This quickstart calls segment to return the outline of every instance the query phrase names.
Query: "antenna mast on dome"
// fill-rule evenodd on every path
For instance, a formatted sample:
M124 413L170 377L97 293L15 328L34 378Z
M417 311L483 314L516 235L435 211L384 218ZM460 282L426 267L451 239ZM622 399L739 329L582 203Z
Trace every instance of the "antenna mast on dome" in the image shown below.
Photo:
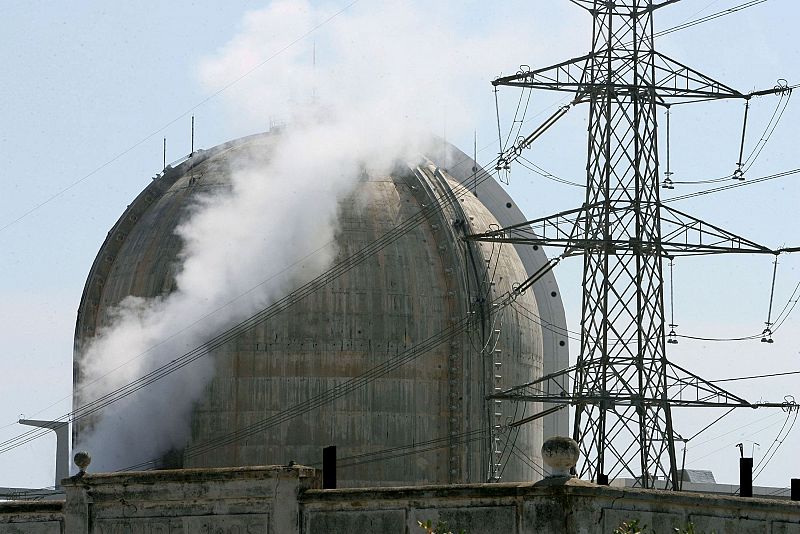
M585 200L582 207L469 238L474 240L563 247L564 254L584 257L580 352L575 365L535 381L509 389L491 398L575 406L573 437L579 444L583 461L578 474L597 481L628 475L645 488L660 487L680 489L677 465L672 407L741 407L778 406L786 408L786 404L750 403L670 362L666 358L663 259L677 256L729 253L779 254L787 249L770 249L662 204L660 199L656 109L674 104L721 99L744 99L788 91L785 86L746 95L662 54L653 47L653 12L680 0L570 0L593 16L592 50L588 54L541 69L523 68L514 75L495 79L492 85L571 92L575 99L500 156L498 167L507 168L532 142L576 104L589 104L589 138ZM562 384L572 381L572 392Z

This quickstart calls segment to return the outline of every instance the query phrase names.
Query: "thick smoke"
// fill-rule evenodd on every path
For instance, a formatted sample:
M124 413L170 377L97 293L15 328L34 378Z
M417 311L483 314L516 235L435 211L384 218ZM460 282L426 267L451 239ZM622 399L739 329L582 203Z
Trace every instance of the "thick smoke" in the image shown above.
M463 88L486 88L485 78L496 69L491 60L494 51L508 49L512 43L466 35L430 23L429 12L400 1L359 4L330 19L335 12L298 0L283 0L245 15L240 33L213 55L199 62L199 79L212 92L246 75L222 94L237 129L262 130L275 118L287 123L269 160L255 156L231 169L233 188L228 192L201 199L178 229L183 245L173 293L156 299L128 298L114 312L113 322L84 350L82 368L86 374L78 399L84 403L147 373L204 342L223 329L273 302L304 280L312 278L329 266L337 250L330 245L335 234L338 200L351 193L364 168L371 173L385 173L395 162L420 153L429 133L471 125ZM104 410L91 431L77 446L92 452L94 470L114 470L155 458L187 444L191 410L214 374L214 361L205 358ZM325 21L312 35L273 57L274 53ZM299 265L274 276L299 261Z

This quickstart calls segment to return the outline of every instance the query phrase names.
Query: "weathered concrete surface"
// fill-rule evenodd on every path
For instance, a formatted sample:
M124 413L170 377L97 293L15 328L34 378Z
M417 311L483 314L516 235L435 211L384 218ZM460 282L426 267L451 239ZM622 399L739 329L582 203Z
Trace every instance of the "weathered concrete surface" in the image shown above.
M540 476L541 420L504 433L497 445L481 431L531 414L538 406L486 401L486 394L540 377L547 354L543 347L543 332L564 327L563 318L548 315L561 298L551 279L544 310L535 292L528 291L517 299L514 306L495 311L488 303L528 277L531 254L544 264L544 252L486 243L463 242L462 237L500 224L496 211L503 216L513 211L485 181L476 195L423 155L387 176L364 176L356 195L341 203L337 242L342 260L417 216L427 206L443 206L363 262L284 312L213 351L217 372L192 416L192 433L183 467L216 467L297 462L308 465L320 464L322 447L336 444L340 460L339 486L359 486L457 483L485 481L490 464L500 462L504 481L535 480ZM231 164L239 158L268 160L276 135L260 135L238 140L203 152L154 180L132 203L109 234L88 276L76 327L75 379L81 373L81 349L108 322L111 311L126 296L154 297L174 290L174 271L181 244L174 230L197 197L230 187ZM281 425L207 452L190 449L261 422L413 349L465 317L475 317L475 326L441 343L360 389ZM75 435L85 432L93 421L87 417L74 423ZM520 450L535 451L528 460L511 453L511 442ZM414 451L416 443L438 440L435 445ZM127 466L152 458L131 458ZM565 340L555 344L565 354ZM364 462L365 453L379 461ZM85 401L76 393L76 406Z
M29 502L12 501L10 502L0 502L0 534L63 534L63 511L64 503L55 501Z
M535 483L508 483L441 486L321 490L319 472L305 466L270 466L249 468L158 471L87 476L65 480L66 502L0 503L0 534L342 534L365 532L385 534L422 534L417 521L443 521L454 531L464 530L469 534L609 534L624 521L637 520L659 534L673 534L673 530L693 523L697 533L738 534L800 534L800 503L752 498L726 497L639 489L604 487L576 479L554 478Z
M374 490L343 490L307 491L301 497L304 534L326 534L349 533L355 525L373 525L384 534L403 534L418 531L417 521L445 521L453 531L465 530L469 534L491 534L500 532L511 534L609 534L624 521L636 519L657 533L673 533L673 528L684 528L691 521L699 533L777 533L800 532L800 503L676 493L663 491L601 487L575 479L565 483L557 484L486 484L451 486L391 488Z
M681 491L685 492L711 494L728 495L738 495L740 486L737 484L732 484L701 482L693 482L684 480L681 484ZM790 488L786 487L753 486L753 496L757 498L780 500L789 500L791 493ZM610 485L616 487L637 487L638 480L626 479L614 479ZM665 489L665 484L660 481L656 481L655 489Z
M528 219L518 207L516 203L492 176L488 173L470 156L443 140L439 140L433 147L431 159L440 163L447 173L454 178L463 186L474 192L481 202L497 220L501 227L507 227ZM543 325L542 331L543 349L543 376L569 367L569 346L567 335L565 314L559 288L553 271L544 275L532 288ZM561 410L543 418L543 433L544 439L554 436L566 436L571 434L568 410ZM514 246L528 273L533 273L547 263L548 259L542 247L516 244ZM554 406L545 404L542 409ZM566 389L570 384L562 383Z
M247 468L157 471L94 475L64 480L67 496L65 511L65 534L187 534L204 533L235 534L299 532L299 513L298 497L302 491L321 485L318 471L304 466L268 466Z

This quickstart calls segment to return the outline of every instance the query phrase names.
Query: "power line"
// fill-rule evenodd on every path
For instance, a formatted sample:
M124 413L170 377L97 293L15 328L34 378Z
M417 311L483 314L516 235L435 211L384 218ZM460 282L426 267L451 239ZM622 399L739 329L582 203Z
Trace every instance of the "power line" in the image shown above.
M337 468L345 468L372 463L385 461L410 455L420 454L448 447L451 443L462 444L466 444L483 439L488 430L486 429L476 429L451 436L445 436L438 438L405 445L342 458L337 461Z
M472 315L467 315L447 328L422 341L400 354L372 368L358 376L354 377L315 396L278 413L247 426L212 439L186 448L184 452L185 457L192 458L209 452L220 447L234 443L265 431L292 420L361 388L429 352L437 346L468 330L472 322ZM504 293L488 303L489 308L500 311L516 301L516 293ZM550 271L555 264L551 263L534 274L528 283L534 283ZM152 459L128 467L124 470L134 470L156 465L160 459Z
M770 330L773 334L778 331L789 317L800 299L800 297L796 298L800 289L800 282L798 282L786 303L772 324L776 325ZM752 340L764 337L764 333L753 334L753 335L738 337L706 337L687 335L681 335L675 334L675 337L702 341L715 342L732 342Z
M754 179L749 179L744 181L692 193L669 198L669 199L662 200L662 203L667 203L674 202L711 194L730 189L747 186L753 184L776 179L800 173L800 168L793 169Z
M181 364L177 367L171 370L165 374L164 375L160 375L155 378L150 382L145 383L142 387L143 387L147 385L153 381L157 380L170 373L184 366L185 365L187 365L196 359L208 353L206 352L207 353L197 355L195 358L190 360L185 363L179 363ZM80 416L82 417L86 415L88 415L102 408L100 407L94 407L96 408L92 408L91 411L88 411L84 413L82 412ZM125 393L125 394L118 397L114 400L118 400L134 392L135 391L137 391L142 388L141 387L137 387L137 389ZM295 301L291 301L286 304L287 307L293 305ZM353 2L345 8L346 9L352 5L356 3L357 2ZM250 324L245 328L248 328L254 326L254 324ZM170 362L170 364L174 364L177 360L178 359L174 360L172 361L174 362ZM6 225L6 227L0 228L0 232L1 231L7 227ZM300 40L306 36L302 36L304 37L299 38L296 42ZM221 92L227 88L227 87L224 88L219 91L220 92ZM764 1L766 0L758 0L760 1L756 3L759 3ZM227 339L223 342L226 342L230 340L231 339ZM15 224L13 223L17 221L15 221L11 223L7 226L9 226L11 224ZM232 81L231 85L237 81L239 80L237 80L233 82ZM212 95L212 96L207 99L209 99L213 97L215 95ZM292 45L287 45L286 49L287 48ZM260 319L259 322L262 320L267 320L265 319ZM238 336L239 332L234 335ZM259 67L258 66L253 69L254 70ZM197 105L199 106L200 105L204 102L201 102L202 103ZM246 73L242 78L247 75ZM373 252L369 254L374 254L374 252ZM353 267L352 266L347 269L350 270L348 269ZM344 10L344 9L342 10L343 12ZM314 31L313 29L312 32ZM311 33L310 31L309 34ZM154 132L157 133L159 132ZM39 208L34 208L37 209ZM303 298L305 297L300 297ZM281 308L284 309L286 308ZM254 323L257 324L259 323ZM332 16L331 18L333 18ZM306 35L308 35L307 33ZM292 44L294 44L293 42ZM278 53L280 53L279 51ZM152 135L154 135L153 133ZM344 272L346 272L345 270ZM281 311L280 309L279 311ZM216 337L215 339L217 339ZM111 402L113 402L112 400ZM337 14L338 16L338 13ZM266 64L266 61L265 62ZM24 218L24 215L23 216Z
M793 91L789 90L785 93L781 93L778 103L775 110L769 120L759 140L753 148L751 152L743 162L745 166L743 172L747 173L758 158L777 127L787 108Z
M265 284L329 246L334 242L330 241L292 264L256 284L240 294L234 297L224 304L193 321L166 338L155 344L113 369L92 381L82 385L75 391L80 391L86 387L115 372L131 362L144 356L159 346L200 323L202 321L226 308L238 300L246 296ZM39 413L69 398L69 396L58 400L35 413ZM476 184L483 183L488 177L485 173L481 179L476 182ZM464 158L453 166L457 168L469 158ZM61 418L69 417L72 414L67 414ZM28 432L33 433L38 431L34 429ZM367 245L366 248L375 243L374 242ZM9 423L6 427L17 423L13 423ZM375 241L380 241L385 235ZM464 188L460 183L458 187ZM0 447L2 446L4 442L0 442ZM246 142L243 146L250 144Z
M784 93L780 93L780 98L758 142L742 163L746 166L740 170L746 174L758 158L777 127L788 105L792 93L791 89ZM739 179L736 174L730 174L716 179L675 181L671 181L672 184L679 185L698 185L723 182L735 179Z
M772 412L770 414L740 426L732 429L716 436L694 444L695 448L712 442L718 441L721 438L742 429L756 424L769 419L773 418L779 414L778 412ZM769 428L773 426L778 423L772 423L766 427L765 427L760 430L756 431L756 433L760 432L767 428Z
M756 467L757 472L753 476L753 480L755 480L767 466L791 432L798 418L798 412L794 412L794 418L790 426L783 437L781 439L781 431L778 434L768 450L762 458L762 459ZM787 415L787 422L791 413L790 411ZM772 451L768 458L767 456L770 450ZM784 430L782 426L781 430ZM774 444L774 450L772 448ZM761 466L759 470L759 465Z
M560 183L575 187L584 188L586 186L581 184L561 178L544 169L523 156L519 155L518 163L525 168L547 179Z
M580 341L580 334L572 331L565 328L559 327L543 320L541 317L519 302L512 303L512 306L517 312L535 324L537 324L542 328L558 335L562 335L574 341Z
M700 24L704 23L717 18L737 12L765 2L768 0L752 0L742 4L687 22L675 26L658 32L653 32L653 38L656 38Z
M761 333L748 336L738 337L719 338L707 337L696 336L680 334L675 334L675 337L694 340L712 342L734 342L752 340L762 337Z
M543 466L536 463L534 459L529 456L526 452L516 445L514 442L512 445L511 453L516 456L531 469L545 479L550 474L548 470Z
M753 0L697 19L692 20L653 34L655 38L697 25L727 15L749 8L767 1L768 0ZM758 144L752 150L746 161L750 161L749 169L760 154L775 129L787 106L789 98L784 102L784 94L781 94L781 98ZM517 162L523 167L547 179L568 185L585 188L585 185L561 178L545 170L520 155L520 159L525 160L528 165L518 160ZM673 181L674 184L703 184L727 181L734 178L733 173L720 178L694 181ZM530 118L526 121L523 113L523 119L517 122L516 118L524 93L524 87L515 112L515 117L504 145L501 141L501 152L504 152L515 123L519 122L521 127L522 123L532 120L536 115ZM554 107L565 101L570 97L565 97L555 104L553 104L538 114L539 115L547 109ZM683 196L665 201L682 200ZM701 12L715 2L713 2L696 13ZM781 102L785 103L781 110ZM772 123L778 113L777 120ZM499 114L498 116L498 130L499 128ZM749 160L755 155L753 161ZM530 101L530 92L528 98Z
M669 240L659 241L662 223L678 226L669 235L687 235L680 252L745 252L744 247L724 249L704 242L703 221L667 208L659 200L656 106L730 98L749 99L754 96L789 91L787 86L745 94L726 86L656 51L653 46L653 11L608 2L603 9L591 9L576 1L593 16L592 49L589 53L534 70L522 66L517 73L495 79L493 85L574 93L573 103L588 102L590 106L585 203L581 207L535 219L536 226L548 231L540 237L521 224L470 236L472 240L532 245L562 246L572 243L583 255L581 342L583 347L574 366L489 397L530 402L547 402L556 397L575 406L574 436L584 457L580 472L591 478L625 472L637 477L634 470L641 469L640 484L651 488L653 479L664 477L667 487L678 488L672 407L690 403L650 403L646 415L633 399L669 395L668 387L699 388L696 405L747 406L751 404L709 383L667 360L664 350L663 246ZM508 160L516 160L526 145L570 108L566 105L541 127L512 147ZM780 116L780 111L771 120L749 161L757 158ZM717 13L666 31L662 35L721 16ZM575 379L571 393L564 390L557 379L567 377ZM723 12L729 13L765 2L756 0ZM712 227L726 240L732 233ZM770 250L749 242L756 253ZM662 7L677 0L665 0L656 7ZM701 243L692 242L699 229ZM662 210L669 211L671 218L662 217ZM593 234L603 233L603 244ZM561 396L551 392L560 386Z
M776 437L755 467L756 472L753 476L753 482L759 476L769 463L788 436L797 420L798 414L794 413L794 418L791 425L781 439L781 435L789 420L792 414L793 413L789 412ZM736 495L740 492L740 488L737 488L731 495Z
M358 265L389 244L437 213L443 210L456 198L455 193L465 194L470 191L462 184L453 187L453 197L444 194L436 198L436 202L425 207L405 221L352 255L337 264L316 278L269 306L221 333L205 343L180 356L145 375L90 402L56 420L74 420L86 417L101 410L107 406L137 392L147 386L188 365L237 337L242 333L284 311L293 305ZM46 429L41 431L31 430L0 443L0 454L48 434ZM482 183L492 176L485 172L476 183ZM460 165L469 160L468 156L455 165Z
M767 378L800 374L800 370L798 371L793 371L774 373L760 375L756 375L740 377L729 378L716 380L711 380L708 382L715 383L737 381Z
M123 157L173 124L189 115L196 110L229 89L291 48L308 37L359 2L361 0L354 0L291 42L274 52L267 58L244 73L221 87L182 113L159 128L155 130L82 177L74 181L39 203L30 208L14 219L0 227L1 233L44 206L63 195L78 185Z
M442 331L437 333L400 354L372 368L358 376L347 380L342 383L275 415L203 443L188 447L184 456L191 458L204 454L222 446L230 444L262 432L300 416L324 405L328 404L345 395L362 388L377 379L407 364L463 332L470 326L471 319L468 315Z
M736 443L735 441L726 444L702 456L693 459L686 465L691 465L716 453L734 445ZM753 432L751 435L759 434L759 433L764 431L777 425L779 423L777 422L768 425ZM739 429L756 423L755 422L739 427ZM738 429L722 434L723 436L731 433ZM707 443L710 441L714 441L719 438L714 438L703 443ZM778 414L776 413L766 418L768 418ZM695 447L699 446L701 444L697 444Z

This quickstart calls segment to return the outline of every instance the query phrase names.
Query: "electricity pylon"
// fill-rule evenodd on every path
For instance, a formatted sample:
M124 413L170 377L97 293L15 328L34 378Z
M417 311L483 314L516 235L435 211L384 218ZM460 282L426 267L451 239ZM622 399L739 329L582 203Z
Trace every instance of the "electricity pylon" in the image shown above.
M580 208L471 237L476 240L564 247L564 256L582 255L584 268L580 351L575 366L492 396L500 399L575 405L573 437L579 444L583 460L579 475L594 480L628 475L644 487L680 488L671 408L675 406L758 406L738 397L669 362L666 357L662 259L680 255L731 253L776 254L780 253L660 203L656 107L716 99L744 99L785 89L778 88L749 94L741 93L654 50L653 12L679 0L569 0L589 12L593 18L592 52L537 71L525 68L514 75L496 79L492 85L572 92L575 96L571 104L560 109L539 128L502 154L497 167L503 169L575 104L589 104L589 135L585 202Z

